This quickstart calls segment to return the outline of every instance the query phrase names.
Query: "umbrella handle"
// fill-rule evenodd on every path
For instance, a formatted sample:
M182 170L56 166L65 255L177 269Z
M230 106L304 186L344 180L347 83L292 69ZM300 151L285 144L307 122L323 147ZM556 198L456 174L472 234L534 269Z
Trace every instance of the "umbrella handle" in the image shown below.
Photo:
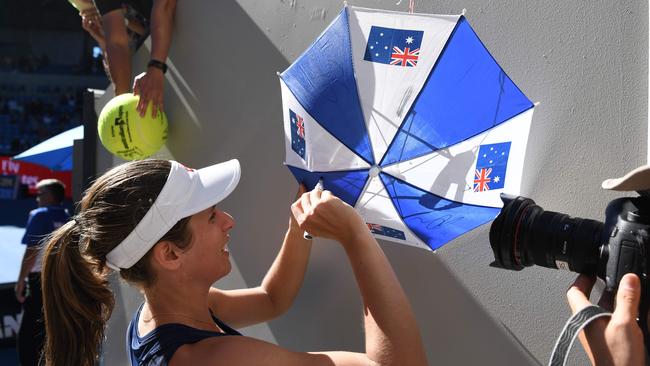
M323 190L323 180L321 179L320 178L317 184L316 183L315 189L317 189L321 191ZM311 234L310 234L306 231L304 231L303 236L304 239L308 240L312 240L313 238Z

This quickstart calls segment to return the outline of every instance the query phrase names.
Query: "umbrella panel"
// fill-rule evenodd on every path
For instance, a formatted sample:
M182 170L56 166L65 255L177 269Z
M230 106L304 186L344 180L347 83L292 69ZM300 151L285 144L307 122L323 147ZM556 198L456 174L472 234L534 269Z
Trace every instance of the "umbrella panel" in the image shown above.
M523 94L496 62L472 29L465 18L461 17L445 48L400 128L398 133L382 161L382 166L414 158L461 142L496 126L533 107L533 103Z

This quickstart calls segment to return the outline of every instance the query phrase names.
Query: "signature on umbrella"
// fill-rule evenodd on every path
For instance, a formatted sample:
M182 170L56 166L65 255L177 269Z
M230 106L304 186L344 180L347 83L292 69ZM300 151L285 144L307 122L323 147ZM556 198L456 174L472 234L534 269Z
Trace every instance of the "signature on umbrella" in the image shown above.
M419 217L414 217L413 220L417 220L422 224L424 224L427 229L431 229L445 225L456 223L464 219L464 216L460 215L445 214L445 215L440 216L433 219L426 219Z

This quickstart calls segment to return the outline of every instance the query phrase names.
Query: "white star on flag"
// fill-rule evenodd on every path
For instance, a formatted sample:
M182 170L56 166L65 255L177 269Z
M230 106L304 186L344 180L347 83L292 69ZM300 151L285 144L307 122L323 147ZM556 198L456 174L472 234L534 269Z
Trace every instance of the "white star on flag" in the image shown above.
M406 43L409 44L413 43L414 40L413 37L410 36L406 38Z
M499 176L495 176L493 180L496 184L497 183L500 181L500 177Z

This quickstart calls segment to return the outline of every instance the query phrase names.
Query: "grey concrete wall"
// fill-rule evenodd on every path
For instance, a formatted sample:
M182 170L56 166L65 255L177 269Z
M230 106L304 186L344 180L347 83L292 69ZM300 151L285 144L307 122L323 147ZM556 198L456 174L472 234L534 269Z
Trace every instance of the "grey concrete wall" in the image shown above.
M533 119L522 193L535 199L544 208L582 217L601 219L607 202L619 195L599 189L601 180L620 175L645 162L647 136L648 4L644 1L443 1L416 1L416 12L459 14L466 7L469 21L488 48L518 86L534 101L541 102ZM343 4L339 1L325 0L208 1L188 0L179 1L165 97L166 110L170 121L170 140L160 157L170 157L196 167L236 157L243 163L241 185L222 206L238 220L230 247L237 270L226 287L257 285L278 251L289 214L288 206L298 187L282 163L284 155L281 102L276 71L283 71L334 18ZM485 225L432 253L388 243L382 244L415 309L431 365L528 365L546 363L556 337L569 314L563 295L575 275L541 268L530 268L518 273L489 268L492 256L488 240L489 225ZM253 331L293 350L363 349L360 299L344 254L334 242L316 240L303 290L287 315L268 324L271 334ZM106 364L120 364L126 322L139 300L137 293L117 287L122 295L110 329L105 358ZM354 0L351 5L406 11L408 0ZM575 351L569 364L578 365L587 363L582 351ZM144 50L136 58L141 68L148 58ZM105 167L118 163L104 156Z

